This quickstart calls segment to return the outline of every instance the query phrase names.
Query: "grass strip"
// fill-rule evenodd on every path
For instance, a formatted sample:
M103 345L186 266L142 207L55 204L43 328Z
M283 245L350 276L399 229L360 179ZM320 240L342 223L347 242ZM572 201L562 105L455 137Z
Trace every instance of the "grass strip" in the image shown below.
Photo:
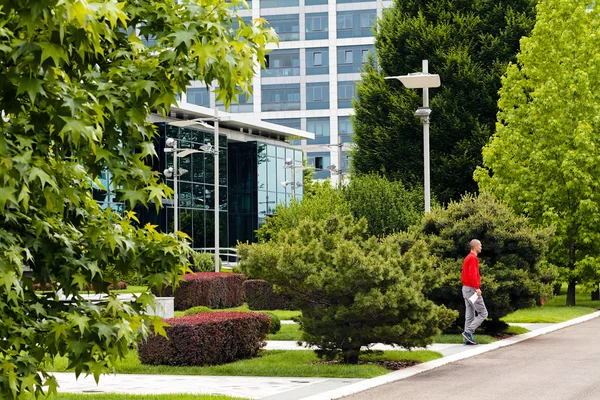
M585 315L597 311L593 308L576 306L572 307L541 306L518 310L502 318L503 321L517 323L559 323Z
M173 394L149 395L137 395L114 393L91 394L71 393L58 393L57 395L41 397L37 399L60 400L143 400L223 400L244 400L244 398L226 396L224 395ZM24 400L34 400L33 396L24 397Z
M313 351L307 350L301 350L285 351L278 350L274 351L263 351L259 357L216 366L154 366L141 364L135 351L131 351L125 359L116 363L115 367L116 373L129 374L197 375L224 376L261 376L284 377L320 377L343 378L370 378L386 374L389 370L379 365L371 364L350 365L346 364L318 364L319 359ZM414 351L386 351L377 355L381 360L415 362L420 363L443 357L440 353L422 350ZM66 371L68 363L66 358L56 358L52 371L58 372ZM375 355L369 355L361 357L372 357Z

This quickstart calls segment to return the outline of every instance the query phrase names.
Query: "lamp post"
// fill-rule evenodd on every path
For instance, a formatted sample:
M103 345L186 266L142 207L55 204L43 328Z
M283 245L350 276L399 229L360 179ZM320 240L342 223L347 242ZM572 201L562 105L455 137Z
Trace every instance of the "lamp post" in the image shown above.
M292 180L290 181L280 182L285 189L289 184L292 184L291 189L291 193L292 199L295 199L295 188L303 186L301 182L295 182L295 173L308 169L314 169L309 166L296 166L296 161L290 158L287 158L284 164L283 168L287 169L291 169Z
M338 177L338 189L342 189L343 180L342 157L343 144L338 133L338 143L334 144L326 145L329 147L337 147L337 158L338 162L337 166L334 164L330 165L326 168L331 171L331 175L336 174Z
M421 119L423 123L424 159L424 180L425 202L425 213L430 212L430 170L429 147L429 129L431 109L429 107L429 88L438 87L441 85L439 74L428 74L428 60L422 60L422 72L410 73L407 75L385 77L385 79L396 79L401 81L406 88L423 88L423 107L419 107L414 114Z
M182 157L197 152L212 154L214 155L214 195L215 209L214 216L215 266L215 272L220 272L220 260L219 256L220 250L219 235L220 229L219 218L220 204L219 181L219 122L221 119L218 114L218 108L214 108L215 116L212 118L200 118L189 120L179 121L170 123L170 125L182 128L199 125L214 131L214 147L210 144L206 144L200 147L202 150L181 149L179 156L175 155L173 172L177 171L177 157ZM175 205L174 209L175 221L175 226L177 231L178 222L177 218L178 194L175 189ZM214 126L207 125L204 121L214 121ZM173 174L175 186L177 186L177 177ZM172 150L165 149L166 152L172 152L177 153ZM170 139L174 141L177 145L175 139ZM167 175L167 169L164 174Z
M173 138L166 138L164 153L173 153L173 167L165 169L163 172L166 177L173 177L174 185L174 230L176 233L179 229L179 222L178 211L179 205L178 178L188 172L187 170L178 168L178 158L182 158L195 153L202 153L203 151L199 150L178 148L178 141Z

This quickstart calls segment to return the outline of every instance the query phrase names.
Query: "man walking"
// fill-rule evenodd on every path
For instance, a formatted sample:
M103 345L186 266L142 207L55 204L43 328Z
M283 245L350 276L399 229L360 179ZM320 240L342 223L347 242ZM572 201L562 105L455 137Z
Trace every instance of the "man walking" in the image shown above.
M487 317L488 313L484 303L480 286L480 280L479 265L477 256L481 252L482 248L481 242L476 239L470 240L470 252L464 260L462 272L462 284L463 282L462 293L466 306L464 331L462 334L465 344L477 345L478 343L472 335L475 331Z

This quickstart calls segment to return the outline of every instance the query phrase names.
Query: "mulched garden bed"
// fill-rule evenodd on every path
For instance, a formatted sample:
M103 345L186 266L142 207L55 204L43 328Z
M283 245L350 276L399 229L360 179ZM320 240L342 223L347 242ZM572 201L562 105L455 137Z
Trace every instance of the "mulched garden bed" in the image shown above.
M402 369L410 367L420 363L413 361L364 361L360 360L358 364L361 365L379 365L389 370L393 371ZM332 361L324 360L319 361L311 363L313 364L330 364L328 365L342 364L342 360L330 360Z

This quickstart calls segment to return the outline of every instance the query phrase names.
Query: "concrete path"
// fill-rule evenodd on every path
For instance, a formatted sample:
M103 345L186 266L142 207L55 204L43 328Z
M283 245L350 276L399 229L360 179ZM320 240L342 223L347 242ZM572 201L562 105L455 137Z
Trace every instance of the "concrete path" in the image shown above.
M74 373L56 373L60 392L83 393L121 393L144 394L184 393L205 394L221 394L249 399L282 400L318 400L335 399L354 394L360 393L356 399L442 399L463 398L468 391L469 396L490 398L488 390L494 387L494 381L499 380L503 386L512 385L509 379L520 376L519 369L524 367L528 374L537 375L536 367L526 368L528 362L536 359L535 355L547 346L563 348L562 356L555 359L544 355L537 365L545 376L555 368L562 370L559 364L565 364L573 375L578 367L587 368L592 359L600 360L600 340L596 337L600 326L600 319L594 320L590 329L586 324L555 333L560 337L574 330L578 332L574 337L553 343L553 336L549 335L551 343L543 337L506 349L515 359L505 356L499 357L493 356L506 350L490 351L529 339L600 316L599 312L560 324L528 326L535 331L486 345L468 346L452 344L435 344L427 348L444 354L443 358L370 379L297 378L260 377L198 376L143 375L122 374L101 376L99 385L90 377L75 379ZM466 381L472 382L471 378L465 379L462 365L469 362L472 356L475 364L467 369L467 373L481 373L484 384L481 390L462 391L466 384L454 375L448 375L448 381L444 380L449 371ZM269 341L266 349L307 349L292 342ZM399 392L393 385L381 386L395 381L407 393L402 396L395 395ZM600 367L589 374L590 379L600 382ZM574 345L578 349L572 363L562 361L571 360L569 352ZM570 381L559 379L560 372L552 375L556 384ZM461 392L455 397L448 397L447 388ZM535 399L569 399L569 397L529 397ZM596 384L596 395L593 399L600 398L600 387ZM502 400L525 397L503 395ZM433 392L437 382L441 382L438 393ZM530 343L534 343L534 350L527 352ZM387 349L391 346L376 345L376 348ZM532 377L527 377L520 380L527 383ZM441 378L437 378L437 371L442 371ZM579 350L579 342L584 342L583 347ZM534 340L541 340L542 345L538 345ZM544 361L553 361L548 366ZM428 396L422 395L425 388ZM378 388L373 391L364 391L373 388ZM593 397L572 397L584 399ZM589 356L585 358L586 350Z
M571 327L536 337L530 340L463 360L393 383L344 398L355 400L427 399L462 400L466 398L484 398L488 400L522 399L535 400L594 400L600 397L600 319L596 318Z

